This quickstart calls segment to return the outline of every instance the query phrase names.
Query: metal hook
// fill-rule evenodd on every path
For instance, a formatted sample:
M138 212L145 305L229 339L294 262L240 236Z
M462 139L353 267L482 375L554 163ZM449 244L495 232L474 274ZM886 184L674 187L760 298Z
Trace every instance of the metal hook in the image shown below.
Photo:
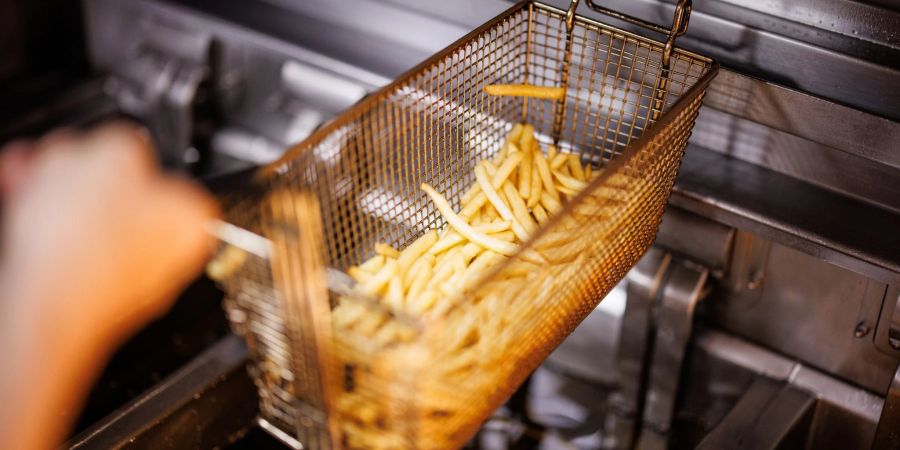
M692 0L680 0L676 6L673 18L672 26L669 31L663 54L663 58L662 62L663 68L667 70L670 66L670 60L676 38L685 34L688 28L689 18L692 8Z
M575 13L579 4L581 0L571 0L571 2L567 12L565 21L567 34L571 34L574 28L575 18Z

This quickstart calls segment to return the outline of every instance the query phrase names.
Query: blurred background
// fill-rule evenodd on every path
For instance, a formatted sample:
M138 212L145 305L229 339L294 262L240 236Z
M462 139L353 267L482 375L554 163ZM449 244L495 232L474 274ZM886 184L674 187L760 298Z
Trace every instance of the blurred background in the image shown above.
M611 449L638 448L777 448L897 448L900 402L900 149L900 4L890 0L695 0L688 33L677 45L717 58L724 68L707 95L655 246L625 280L489 422L470 445L474 448ZM81 127L115 117L131 117L150 129L161 163L218 189L227 188L233 175L267 162L360 99L512 5L506 0L247 0L236 2L205 0L1 0L0 15L0 143L19 136L36 136L61 126ZM120 350L96 385L67 448L285 448L255 424L256 392L245 371L246 348L229 332L218 289L204 278L187 290L172 312L143 331ZM665 0L608 0L601 5L664 25L672 20L673 2ZM600 16L582 4L581 13L631 30L630 25ZM564 9L568 2L548 1Z

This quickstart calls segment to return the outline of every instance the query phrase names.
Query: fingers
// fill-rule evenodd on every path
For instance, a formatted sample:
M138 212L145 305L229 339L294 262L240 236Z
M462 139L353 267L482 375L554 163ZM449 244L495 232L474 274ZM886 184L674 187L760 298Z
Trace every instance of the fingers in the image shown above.
M215 247L215 239L207 231L209 222L221 215L218 205L214 198L194 183L177 176L162 176L152 182L153 201L149 202L147 211L157 219L159 226L153 231L156 241L165 244L164 255L155 263L166 271L159 278L157 295L148 306L148 314L152 317L160 315L168 309L178 294L182 290L201 273L204 265L211 256Z
M124 176L136 176L143 177L151 175L157 167L157 163L154 151L147 133L142 129L132 124L120 121L108 123L95 129L85 136L82 147L95 156L102 159L108 160L111 165L115 166L117 171Z

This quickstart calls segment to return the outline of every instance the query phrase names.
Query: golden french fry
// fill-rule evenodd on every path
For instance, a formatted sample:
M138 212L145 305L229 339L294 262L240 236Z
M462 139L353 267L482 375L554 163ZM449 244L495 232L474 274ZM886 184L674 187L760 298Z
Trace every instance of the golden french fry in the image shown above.
M437 301L438 296L435 291L425 291L418 297L416 305L417 307L416 312L424 312L434 307Z
M541 197L541 204L546 210L550 214L554 214L558 212L562 207L561 203L557 200L553 198L544 190Z
M548 161L552 161L556 156L558 154L558 150L555 145L549 144L547 150L547 159Z
M463 284L467 287L478 280L482 276L484 275L487 269L497 263L502 259L502 255L487 249L482 254L475 258L466 270L463 277Z
M516 217L511 209L491 184L486 170L484 164L479 164L475 169L476 180L481 187L483 192L487 197L489 202L504 220L511 221L513 230L522 238L527 237L527 232L523 225L517 221Z
M407 293L410 289L412 284L421 272L431 268L434 264L435 260L435 255L428 253L426 253L417 258L407 274L404 274L403 290Z
M543 190L542 185L542 180L538 171L537 164L532 163L531 186L530 192L531 194L527 202L528 208L532 208L540 203L540 194ZM532 162L537 158L541 158L539 149L532 153Z
M218 281L223 281L228 277L237 272L244 264L248 256L246 252L236 247L228 245L207 264L206 271L207 275L212 279Z
M454 273L460 273L464 271L466 267L467 263L466 259L462 252L463 251L459 251L454 254L451 262L451 266L453 269ZM473 243L469 245L474 245Z
M587 181L591 181L593 178L593 171L592 166L591 164L587 164L585 168L585 177Z
M496 210L489 202L484 205L482 212L483 217L487 220L493 222L501 219L501 218Z
M548 216L544 208L539 204L532 208L532 212L536 219L538 223L542 225L547 222Z
M555 170L552 172L555 178L560 181L563 186L576 192L581 190L588 185L585 182L580 180L564 174L561 171Z
M460 203L464 205L470 202L480 192L480 188L477 184L473 184L460 199Z
M569 187L563 186L557 186L558 191L564 194L569 197L574 197L578 192L577 190L568 188Z
M574 178L581 181L585 181L586 179L582 165L579 156L574 154L570 154L568 161L568 166Z
M510 256L514 255L517 250L517 246L513 244L496 239L475 230L469 225L455 214L446 199L435 191L427 184L423 183L421 187L427 193L450 226L469 240L487 249ZM532 251L524 251L521 255L522 258L533 262L540 263L547 262L540 255Z
M398 270L398 264L396 260L390 259L382 266L382 268L369 279L362 283L356 285L356 289L366 295L377 295L388 283L393 277L397 276Z
M505 183L503 187L503 191L512 209L515 219L513 223L513 231L515 231L515 225L517 222L523 227L526 234L524 237L520 235L520 238L523 242L527 240L527 234L534 232L537 227L530 215L523 199L517 195L517 192L510 183Z
M399 310L403 308L404 299L403 290L403 276L399 273L389 281L387 292L384 298L384 301L387 306L394 310Z
M428 250L437 240L437 230L430 230L423 235L410 245L405 248L397 259L397 267L399 272L406 272L412 264L415 259Z
M517 168L524 157L523 152L515 152L506 159L503 162L495 172L489 173L491 176L491 185L496 189L500 188L505 181L513 172Z
M374 275L365 271L356 266L348 268L347 274L353 278L357 283L363 282L371 278Z
M482 215L481 213L481 209L478 209L480 210L476 210L468 219L468 222L473 225L477 225L482 223L483 221Z
M558 170L562 167L567 164L568 158L568 154L564 153L558 153L550 162L550 168L553 170Z
M385 259L383 255L376 255L371 258L358 266L360 270L373 274L380 270L384 263Z
M516 239L517 236L511 231L503 231L505 232L500 232L493 235L491 236L497 239L505 241L512 242Z
M383 243L376 243L375 248L376 253L383 256L397 259L400 255L400 252L395 249L391 246L387 244Z
M417 304L421 298L421 296L425 289L428 282L432 277L433 273L433 267L430 265L423 267L411 284L406 296L406 300L407 308L411 311L421 310L421 304Z
M493 84L484 86L484 91L491 95L498 96L513 96L557 100L562 99L566 93L564 87L557 87L539 86L527 84Z
M507 142L519 142L524 126L522 123L516 123L513 127L507 136Z
M533 157L533 152L529 151L522 151L523 156L522 160L519 164L518 179L518 191L520 196L525 199L529 198L531 190L532 161ZM530 144L527 148L523 143L523 149L529 148Z
M550 167L547 161L540 152L537 152L534 158L535 166L541 179L543 187L550 196L555 200L559 201L560 199L559 195L555 187ZM553 149L553 146L548 147Z
M471 217L483 206L487 203L487 198L479 188L479 193L467 204L465 205L460 213L460 216L465 217Z

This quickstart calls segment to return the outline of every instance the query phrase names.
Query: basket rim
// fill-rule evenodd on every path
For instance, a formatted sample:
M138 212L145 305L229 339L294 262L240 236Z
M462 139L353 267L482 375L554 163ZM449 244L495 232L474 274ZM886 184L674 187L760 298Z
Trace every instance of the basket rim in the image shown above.
M399 76L391 82L363 98L300 142L293 145L276 160L258 168L253 177L255 181L262 182L278 173L280 167L291 162L321 142L341 127L361 116L376 103L386 98L420 74L431 68L444 58L463 47L482 34L513 14L531 6L558 14L566 14L562 9L533 0L522 0L490 20L484 23ZM705 73L672 105L662 113L658 119L645 130L641 137L628 144L617 160L630 153L628 149L644 142L657 133L663 123L667 123L682 110L686 107L687 100L697 95L697 90L704 91L719 71L719 63L715 59L675 47L674 54L686 56L708 62L709 66ZM662 42L621 29L578 14L575 17L576 22L592 25L614 33L618 33L651 45L664 45Z

